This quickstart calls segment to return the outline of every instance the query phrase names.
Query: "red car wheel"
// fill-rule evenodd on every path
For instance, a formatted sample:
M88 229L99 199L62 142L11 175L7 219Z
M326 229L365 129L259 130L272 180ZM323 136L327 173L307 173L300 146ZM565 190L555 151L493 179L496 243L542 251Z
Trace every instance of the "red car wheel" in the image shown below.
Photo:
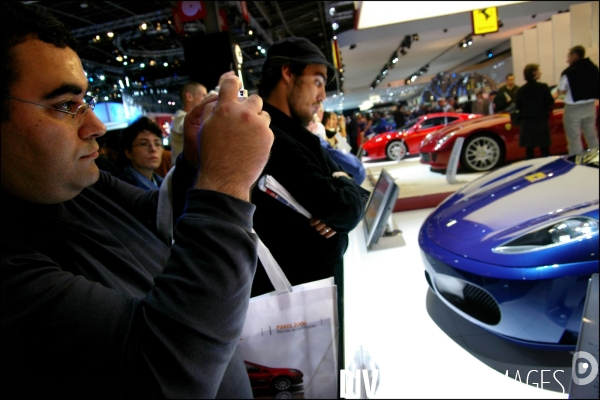
M386 154L387 158L394 161L398 161L404 158L407 154L407 148L404 142L396 140L389 143L386 147Z

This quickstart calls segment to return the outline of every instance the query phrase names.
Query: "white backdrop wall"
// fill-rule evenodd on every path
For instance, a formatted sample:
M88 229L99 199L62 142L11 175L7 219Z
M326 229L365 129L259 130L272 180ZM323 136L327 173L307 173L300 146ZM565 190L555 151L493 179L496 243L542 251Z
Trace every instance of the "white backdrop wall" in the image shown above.
M517 85L523 85L525 81L523 75L523 70L526 64L535 63L540 65L542 76L540 80L552 86L557 84L563 71L567 66L566 57L569 49L577 44L586 47L586 55L598 66L598 37L599 1L582 3L570 6L570 12L553 15L550 21L539 23L535 28L526 30L522 34L511 37L511 41L513 69Z

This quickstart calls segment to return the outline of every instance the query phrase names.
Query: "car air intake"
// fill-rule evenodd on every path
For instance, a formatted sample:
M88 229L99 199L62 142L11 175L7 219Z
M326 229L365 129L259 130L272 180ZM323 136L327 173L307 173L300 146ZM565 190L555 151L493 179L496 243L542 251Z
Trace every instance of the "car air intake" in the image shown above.
M476 286L469 283L447 275L439 274L435 276L435 285L439 294L458 309L469 316L489 325L495 325L499 323L501 318L500 310L497 302L488 292Z
M429 162L430 160L430 158L429 153L421 153L421 158L423 162Z

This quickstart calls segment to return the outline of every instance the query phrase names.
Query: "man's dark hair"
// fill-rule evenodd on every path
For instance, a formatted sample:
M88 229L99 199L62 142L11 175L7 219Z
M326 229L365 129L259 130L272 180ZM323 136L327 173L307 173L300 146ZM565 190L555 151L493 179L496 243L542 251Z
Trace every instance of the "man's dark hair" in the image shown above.
M506 79L507 81L509 77L513 76L514 78L514 73L510 72L512 73L508 73L506 76Z
M122 131L121 142L121 149L131 151L133 142L140 132L144 131L148 131L154 134L161 139L163 137L161 128L153 121L149 117L142 116Z
M280 80L282 78L281 71L282 66L287 65L290 67L290 72L296 75L301 75L308 64L295 62L284 59L277 59L273 60L266 60L263 66L261 79L257 84L259 95L264 98L269 96Z
M1 87L2 95L8 95L10 87L16 81L18 72L13 62L14 58L10 54L13 47L30 39L36 38L59 48L76 48L77 42L75 38L67 28L47 10L36 5L26 5L19 1L2 1L0 6L2 26L1 36L2 48L2 76ZM8 107L7 102L3 100L1 113L3 122L8 119Z
M585 58L585 49L583 46L579 45L572 47L569 51L570 54L576 54L580 60Z
M538 72L539 66L538 64L529 64L525 66L524 71L524 77L527 82L530 82L535 81L535 74L537 70Z
M196 93L200 86L205 86L195 81L190 81L183 85L180 91L180 98L183 104L185 104L185 94L187 93L196 94Z

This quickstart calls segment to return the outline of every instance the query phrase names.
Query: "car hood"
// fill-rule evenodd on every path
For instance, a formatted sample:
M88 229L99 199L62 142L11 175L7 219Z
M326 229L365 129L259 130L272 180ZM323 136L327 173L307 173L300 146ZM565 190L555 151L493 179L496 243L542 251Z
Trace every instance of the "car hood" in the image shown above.
M509 114L493 114L495 115L484 116L462 121L457 121L428 135L426 139L422 142L422 146L435 142L442 138L447 134L455 131L458 136L470 132L474 129L498 124L499 123L510 123L510 118Z
M508 228L527 224L529 221L543 219L591 204L598 203L598 186L590 183L598 180L598 170L588 166L576 165L564 158L551 157L519 162L485 175L459 191L445 202L444 206L436 215L436 221L443 232L459 240L471 240L477 238L484 238L491 233L500 232Z

